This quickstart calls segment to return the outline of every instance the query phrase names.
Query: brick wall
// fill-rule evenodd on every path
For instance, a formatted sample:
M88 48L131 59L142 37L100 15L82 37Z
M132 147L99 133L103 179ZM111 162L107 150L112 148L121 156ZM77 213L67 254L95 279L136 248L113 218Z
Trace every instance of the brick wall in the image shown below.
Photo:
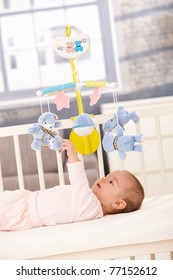
M114 17L117 34L119 53L119 58L122 76L123 86L130 92L138 92L142 94L148 91L154 94L160 93L160 95L173 94L173 1L169 0L147 0L143 1L135 0L113 0L114 8Z

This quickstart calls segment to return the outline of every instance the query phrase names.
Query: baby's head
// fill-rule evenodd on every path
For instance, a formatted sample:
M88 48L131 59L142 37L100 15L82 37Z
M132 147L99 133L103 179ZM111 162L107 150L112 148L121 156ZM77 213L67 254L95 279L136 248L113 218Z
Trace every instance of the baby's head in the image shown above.
M131 212L139 209L141 205L144 198L144 190L141 184L137 178L131 173L125 170L120 171L118 170L108 174L107 176L99 179L93 184L92 189L93 193L97 196L101 204L104 214L109 214L122 213Z

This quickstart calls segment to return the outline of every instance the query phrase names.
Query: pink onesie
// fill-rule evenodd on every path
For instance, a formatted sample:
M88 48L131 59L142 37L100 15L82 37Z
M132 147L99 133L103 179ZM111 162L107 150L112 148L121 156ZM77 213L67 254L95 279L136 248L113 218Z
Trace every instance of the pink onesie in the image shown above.
M100 202L90 189L82 161L77 161L79 162L67 164L70 182L71 185L58 186L48 189L32 192L27 190L5 191L0 194L0 230L5 230L7 231L29 229L34 227L54 225L66 223L78 222L103 217L103 213Z

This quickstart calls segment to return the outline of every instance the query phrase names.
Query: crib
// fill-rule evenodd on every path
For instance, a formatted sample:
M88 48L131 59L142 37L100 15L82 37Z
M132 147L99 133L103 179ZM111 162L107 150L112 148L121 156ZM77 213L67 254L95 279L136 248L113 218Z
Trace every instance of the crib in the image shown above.
M99 176L105 176L105 162L107 162L107 168L111 171L115 169L127 169L134 173L142 183L145 189L146 196L141 209L137 211L130 213L114 215L107 215L101 219L71 224L60 225L48 227L42 227L28 230L15 232L0 232L0 259L25 259L54 260L59 259L63 260L68 259L98 259L129 259L133 260L138 259L173 259L173 220L172 216L173 210L173 124L173 97L161 97L163 98L148 99L136 101L120 102L120 105L124 106L128 111L137 110L141 120L139 124L135 124L131 122L127 125L127 134L140 133L144 133L145 137L144 145L145 151L141 153L128 152L126 161L122 162L119 158L117 151L108 154L104 154L101 143L98 149L96 156L98 164ZM27 134L27 129L32 125L22 125L18 126L0 128L0 137L12 137L14 143L15 157L16 162L19 188L24 189L24 177L22 165L24 155L21 154L19 140L22 135ZM101 107L101 114L95 116L96 128L101 135L102 130L102 123L107 119L111 118L114 112L115 108L113 104L103 104ZM38 169L38 176L41 189L45 188L43 161L41 151L36 151L36 162ZM64 173L61 154L55 152L57 159L57 167L60 184L64 184ZM61 130L65 130L71 128L71 119L62 120ZM0 191L4 191L3 178L3 173L0 166Z

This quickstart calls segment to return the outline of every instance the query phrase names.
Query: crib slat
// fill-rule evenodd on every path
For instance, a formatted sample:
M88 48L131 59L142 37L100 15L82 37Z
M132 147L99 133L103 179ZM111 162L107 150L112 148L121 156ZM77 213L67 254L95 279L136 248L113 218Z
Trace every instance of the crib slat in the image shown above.
M4 190L3 185L3 179L2 174L1 161L0 163L0 191L3 191Z
M166 184L167 186L165 172L164 161L163 150L162 143L162 139L160 123L160 118L159 116L155 116L156 133L158 149L159 160L160 170L161 177L163 189L163 191L166 195L167 191L167 189Z
M103 162L104 162L103 158L103 154L101 144L100 144L97 150L98 164L99 171L99 175L100 177L104 177L105 175L104 165ZM100 136L100 129L99 125L96 125L96 128L99 133Z
M14 135L13 137L14 143L15 154L16 160L17 169L18 179L19 185L19 189L24 189L24 180L23 173L22 164L21 157L20 148L19 141L19 137L18 135Z
M42 151L38 150L36 152L37 166L38 170L39 182L41 191L43 189L45 189L45 182L44 175L43 166L41 152Z
M120 170L124 170L125 169L125 165L124 161L120 159L119 155L118 154L118 158L119 166Z
M64 176L62 159L62 155L58 152L56 152L57 163L58 167L59 182L60 185L64 185L65 183Z
M139 157L140 167L141 173L143 184L145 187L145 195L148 196L147 181L146 174L145 165L143 153L139 153ZM138 134L141 134L141 127L139 123L135 125L136 129L136 133Z

